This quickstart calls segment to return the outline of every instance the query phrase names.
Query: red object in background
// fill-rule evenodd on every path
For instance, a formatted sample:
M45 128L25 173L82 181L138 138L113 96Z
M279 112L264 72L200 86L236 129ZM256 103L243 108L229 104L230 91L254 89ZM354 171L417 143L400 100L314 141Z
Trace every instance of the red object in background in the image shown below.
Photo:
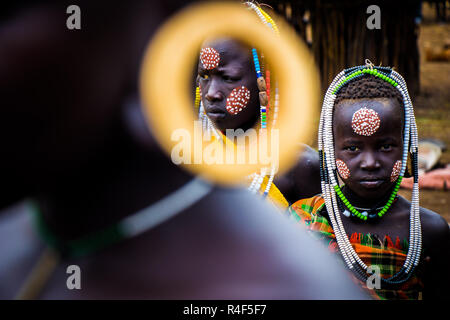
M447 165L447 167L430 171L419 175L419 188L429 189L448 190L450 186L450 165ZM412 189L413 183L413 178L404 178L401 183L401 187L409 189Z

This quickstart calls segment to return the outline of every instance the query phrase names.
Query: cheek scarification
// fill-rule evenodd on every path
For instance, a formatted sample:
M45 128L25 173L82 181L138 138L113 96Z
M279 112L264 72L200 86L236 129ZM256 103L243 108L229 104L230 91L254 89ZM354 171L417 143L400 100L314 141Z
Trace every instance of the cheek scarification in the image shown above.
M210 70L215 68L219 65L220 59L220 55L214 48L209 47L201 49L200 55L200 59L203 66L206 70Z
M336 164L338 172L342 179L348 179L350 176L350 172L347 166L342 160L338 159L336 160Z
M242 111L247 105L250 99L250 92L246 87L242 86L236 88L232 90L226 101L226 109L230 114L235 115Z
M352 119L352 123L351 123L353 131L357 134L366 136L370 136L374 134L378 129L380 125L380 119L377 112L371 109L363 107L354 113Z
M402 161L398 160L399 161L396 161L393 167L390 179L391 182L394 182L398 179L400 172L402 164Z

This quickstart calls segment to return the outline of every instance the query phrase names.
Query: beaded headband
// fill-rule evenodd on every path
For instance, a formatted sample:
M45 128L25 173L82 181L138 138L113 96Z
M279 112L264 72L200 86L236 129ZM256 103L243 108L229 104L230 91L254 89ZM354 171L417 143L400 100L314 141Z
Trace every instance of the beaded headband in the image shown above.
M320 119L318 141L321 184L322 192L332 225L335 232L338 245L347 266L362 280L367 280L367 267L358 256L352 247L342 224L340 212L347 216L353 216L364 221L382 218L391 206L396 196L406 169L408 152L411 153L414 179L410 215L410 228L408 253L404 264L401 270L389 279L380 278L386 284L399 284L408 280L414 268L418 265L422 247L421 226L419 211L418 164L418 137L412 102L409 96L406 83L400 74L388 67L376 67L366 59L366 65L353 67L342 71L333 80L325 95ZM334 150L334 142L332 128L332 120L335 99L341 88L366 74L377 77L387 82L399 90L403 98L404 112L404 124L403 151L400 171L391 195L383 207L360 213L344 196L338 183L336 162Z

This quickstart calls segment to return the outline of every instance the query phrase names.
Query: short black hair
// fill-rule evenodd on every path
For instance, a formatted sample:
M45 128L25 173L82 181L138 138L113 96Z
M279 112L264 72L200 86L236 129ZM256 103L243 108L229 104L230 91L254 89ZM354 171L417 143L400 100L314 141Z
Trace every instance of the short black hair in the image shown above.
M335 104L336 105L341 101L347 99L377 98L392 98L396 100L399 104L399 106L403 107L403 98L399 90L387 82L379 78L379 77L368 74L366 74L356 79L351 81L340 89L336 95Z

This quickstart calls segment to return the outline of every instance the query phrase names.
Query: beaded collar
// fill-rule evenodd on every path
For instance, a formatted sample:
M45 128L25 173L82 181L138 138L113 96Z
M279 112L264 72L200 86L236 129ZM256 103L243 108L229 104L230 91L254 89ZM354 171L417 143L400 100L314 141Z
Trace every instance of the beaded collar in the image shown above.
M386 202L386 197L384 197L373 206L368 208L357 207L350 204L351 203L347 200L349 204L345 204L343 198L346 200L344 195L342 199L340 196L338 200L338 205L341 212L347 217L357 220L361 221L359 217L351 212L348 208L350 207L355 209L360 212L363 217L368 217L362 221L374 222L375 222L382 218L382 215L377 214L385 209L385 205L380 206L381 204ZM392 193L388 196L388 200L392 200L390 206L396 202L399 197L395 191L395 186ZM344 190L345 186L340 189ZM342 190L342 196L344 193Z

